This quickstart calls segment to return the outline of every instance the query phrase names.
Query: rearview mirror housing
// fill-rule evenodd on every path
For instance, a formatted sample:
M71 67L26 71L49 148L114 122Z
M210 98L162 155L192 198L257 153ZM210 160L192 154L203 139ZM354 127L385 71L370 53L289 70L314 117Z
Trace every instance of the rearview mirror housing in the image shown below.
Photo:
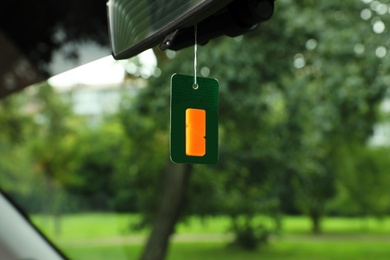
M274 0L268 0L157 0L109 0L107 4L108 16L112 54L115 59L126 59L136 55L150 48L160 45L161 50L171 49L172 50L179 50L194 44L194 25L197 24L198 40L199 44L205 44L211 39L224 35L234 37L242 34L257 28L258 24L271 18L274 10Z

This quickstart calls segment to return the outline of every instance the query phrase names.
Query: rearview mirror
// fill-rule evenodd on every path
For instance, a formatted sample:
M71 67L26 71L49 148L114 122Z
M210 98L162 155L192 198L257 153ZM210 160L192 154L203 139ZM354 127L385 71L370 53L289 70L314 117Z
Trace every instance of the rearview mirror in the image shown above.
M160 49L164 50L168 49L177 50L190 46L194 44L194 24L198 25L198 34L197 36L199 44L205 44L211 39L219 36L226 35L233 37L255 29L259 23L267 20L272 17L274 6L274 0L109 0L107 4L111 45L114 59L125 59L136 55L147 49L160 45Z

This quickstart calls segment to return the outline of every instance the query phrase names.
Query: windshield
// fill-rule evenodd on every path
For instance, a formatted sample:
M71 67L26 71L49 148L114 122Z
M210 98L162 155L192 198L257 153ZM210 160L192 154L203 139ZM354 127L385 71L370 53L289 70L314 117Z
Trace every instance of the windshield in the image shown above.
M217 79L219 83L218 160L217 164L175 164L170 161L170 86L173 73L194 76L194 48L188 48L177 52L150 50L128 60L116 61L109 56L87 66L51 77L0 100L0 187L24 209L35 224L71 259L366 259L387 259L390 254L390 198L388 194L390 183L390 110L388 92L390 79L389 38L390 10L388 1L348 0L335 2L278 0L275 4L275 15L253 32L235 38L221 37L197 48L197 76Z

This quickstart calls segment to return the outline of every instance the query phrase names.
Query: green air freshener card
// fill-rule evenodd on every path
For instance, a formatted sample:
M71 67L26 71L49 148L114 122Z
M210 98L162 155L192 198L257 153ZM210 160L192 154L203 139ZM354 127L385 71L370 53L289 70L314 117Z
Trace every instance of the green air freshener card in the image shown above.
M197 89L194 85L194 76L174 74L171 80L171 129L170 138L171 160L176 163L209 164L217 163L218 159L218 103L219 85L216 79L197 77Z

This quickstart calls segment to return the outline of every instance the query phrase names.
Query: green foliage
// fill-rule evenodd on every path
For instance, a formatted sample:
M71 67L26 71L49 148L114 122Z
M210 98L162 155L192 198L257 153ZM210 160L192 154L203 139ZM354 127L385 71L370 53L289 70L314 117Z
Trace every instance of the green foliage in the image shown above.
M362 19L359 13L368 6L361 2L349 1L334 3L323 1L305 1L298 6L292 1L277 1L278 13L271 22L267 23L262 39L268 42L275 41L273 48L283 50L283 60L275 59L270 61L272 68L289 67L283 71L279 70L279 75L273 79L283 94L284 121L280 126L280 134L283 141L281 148L283 152L282 158L284 183L292 186L297 206L304 212L312 216L314 225L317 225L319 220L324 213L329 200L335 196L335 182L341 165L347 160L357 161L362 160L350 153L340 159L338 151L348 144L356 144L364 145L371 134L373 125L377 119L377 107L385 93L386 85L383 78L389 65L386 60L381 60L375 54L378 47L386 42L386 36L373 32L371 23ZM291 188L282 187L282 197L290 196ZM389 16L375 16L372 21L387 20ZM271 30L278 32L277 38L269 32Z
M31 150L32 148L32 155L37 165L38 169L42 171L47 177L58 180L58 184L67 182L68 172L70 172L73 166L72 155L73 157L74 140L72 130L70 123L71 118L70 115L71 111L69 105L67 104L57 95L49 84L44 84L39 87L35 102L39 108L39 110L36 116L39 126L36 136L32 141Z
M16 96L16 95L0 101L0 187L14 196L16 200L20 200L24 197L33 196L35 191L32 186L37 185L39 186L39 180L35 176L31 174L31 170L33 167L33 163L29 156L29 151L26 146L22 145L29 139L34 127L32 119L26 113L24 104L25 104L27 97L23 92L21 95ZM31 199L29 204L35 204L35 200Z
M225 213L231 216L234 223L239 216L244 216L244 223L250 223L253 215L260 213L276 216L280 205L287 209L285 200L295 205L288 208L293 211L299 210L312 217L314 232L321 232L321 219L339 189L338 178L343 175L341 166L348 161L360 166L369 157L350 154L341 157L339 151L348 144L365 145L377 120L377 108L385 93L386 86L385 77L390 63L375 54L378 47L386 42L385 35L373 32L371 23L362 19L359 13L368 6L362 2L350 1L331 3L324 1L305 1L299 4L289 0L276 1L276 12L272 20L262 25L260 30L235 39L220 38L198 49L198 64L200 72L211 71L211 76L220 79L220 162L215 166L195 166L188 190L185 213L205 215ZM189 49L176 53L172 59L159 55L159 67L163 69L162 76L148 80L148 87L142 91L132 107L124 111L124 122L128 136L137 140L145 149L137 152L136 157L141 165L135 179L141 180L140 192L150 215L157 200L162 173L166 164L167 153L155 147L167 147L169 112L169 77L175 72L193 74L193 51ZM235 224L236 235L255 240L257 226L246 224ZM388 16L378 16L371 21L388 20ZM358 190L357 182L350 183ZM156 164L142 163L156 160ZM369 202L369 196L362 196ZM147 175L141 172L156 173Z
M245 224L241 225L237 224L237 221L233 221L233 227L232 229L235 235L235 239L232 245L238 245L238 246L247 250L255 250L259 244L263 245L267 243L271 232L268 229L268 228L261 224L256 226L250 223L250 220L247 220Z
M74 177L73 182L67 186L68 190L79 197L84 210L116 210L123 211L134 210L135 206L129 203L134 199L134 195L131 189L127 189L123 184L127 177L122 173L126 171L129 164L128 151L132 149L132 145L124 136L121 125L119 123L117 117L106 118L103 123L95 127L87 128L81 128L76 135L77 143L77 148L74 152L75 167L72 173Z
M131 187L135 197L134 201L136 209L144 213L145 219L141 224L141 228L145 223L150 223L155 209L159 202L158 198L160 194L163 179L163 175L168 159L168 150L164 148L168 147L168 136L166 130L166 126L161 126L160 115L150 116L146 116L148 108L143 101L144 98L151 99L140 94L136 100L124 100L122 106L120 117L124 132L127 137L134 145L134 149L131 150L128 156L128 161L131 162L126 172L116 177L118 183L122 183L121 187ZM158 104L158 99L152 101ZM127 102L131 102L131 105L126 105Z
M349 146L342 147L338 152L338 157L340 161L337 179L337 187L339 196L335 198L330 205L330 208L337 213L346 215L371 216L383 217L390 212L390 201L387 195L390 183L389 164L389 147L370 147L350 144Z

